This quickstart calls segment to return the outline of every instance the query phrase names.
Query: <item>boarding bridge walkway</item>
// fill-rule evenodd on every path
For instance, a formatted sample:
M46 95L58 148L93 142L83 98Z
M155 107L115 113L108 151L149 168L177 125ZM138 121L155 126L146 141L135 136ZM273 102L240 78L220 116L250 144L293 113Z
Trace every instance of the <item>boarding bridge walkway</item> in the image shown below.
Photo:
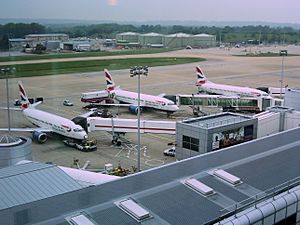
M97 131L105 131L119 133L138 133L138 123L137 119L130 119L112 118L90 117L87 118L88 128L88 132ZM174 135L176 132L176 121L171 121L149 120L140 120L140 133L147 133L166 134L170 134Z
M177 106L186 105L191 106L195 108L199 106L208 107L219 107L225 109L236 109L236 111L247 111L260 112L265 110L269 107L280 105L282 105L282 100L269 97L265 98L257 97L250 97L228 96L220 95L198 94L193 94L191 95L183 95L169 96L170 100L176 101Z

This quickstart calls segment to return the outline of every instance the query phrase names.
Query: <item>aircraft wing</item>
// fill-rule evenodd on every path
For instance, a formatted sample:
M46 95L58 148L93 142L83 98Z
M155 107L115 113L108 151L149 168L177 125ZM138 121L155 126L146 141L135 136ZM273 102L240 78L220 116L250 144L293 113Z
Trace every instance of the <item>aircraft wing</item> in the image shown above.
M120 106L125 107L134 106L138 106L135 104L121 103L104 103L102 104L97 104L97 106ZM140 107L144 107L144 106L141 102Z
M42 128L11 128L10 127L10 131L19 132L32 132L36 131L41 132L52 132L52 129ZM7 128L0 128L0 131L8 131L9 129Z

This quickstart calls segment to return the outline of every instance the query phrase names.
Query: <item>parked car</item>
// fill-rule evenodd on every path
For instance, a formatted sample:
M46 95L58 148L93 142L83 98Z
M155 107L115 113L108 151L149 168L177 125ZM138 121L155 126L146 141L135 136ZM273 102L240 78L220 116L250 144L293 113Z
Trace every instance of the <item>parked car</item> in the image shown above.
M63 101L63 105L68 106L73 106L73 103L68 99L66 99Z
M169 148L163 151L163 154L167 156L170 156L175 157L175 153L176 155L175 151L175 147L170 147L172 148Z

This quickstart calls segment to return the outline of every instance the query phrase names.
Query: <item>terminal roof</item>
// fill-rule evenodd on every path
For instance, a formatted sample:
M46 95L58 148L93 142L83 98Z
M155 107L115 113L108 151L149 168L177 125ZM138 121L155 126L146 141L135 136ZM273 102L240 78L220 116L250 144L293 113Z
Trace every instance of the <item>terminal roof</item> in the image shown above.
M239 122L247 121L248 120L252 120L253 118L251 117L239 114L230 113L226 112L228 113L223 113L196 118L183 121L181 122L184 123L189 124L200 127L207 128L213 128L227 125L232 124Z
M64 193L65 193L80 189L83 187L70 177L55 165L43 164L42 163L30 162L0 169L0 210L47 198Z
M89 219L95 224L173 224L210 224L218 221L219 216L233 211L240 202L244 201L244 206L256 200L255 196L261 193L271 195L277 190L283 187L291 186L295 180L299 183L299 176L300 166L299 161L300 153L299 149L300 145L299 139L300 128L270 136L210 153L198 156L132 175L110 182L59 195L39 201L39 207L30 203L23 207L30 213L30 217L26 217L28 223L49 224L49 220L54 222L50 224L68 224L66 218L72 217L72 213L77 216L79 211L84 219ZM130 210L137 210L150 213L144 221L139 221L119 206L119 203L130 199L137 204ZM213 190L213 194L204 195L187 186L185 180L194 178ZM0 210L0 218L7 218L6 212ZM234 179L241 181L232 183L225 181ZM225 171L216 176L216 169ZM27 196L26 192L22 191L23 197ZM73 185L70 189L78 187ZM12 174L17 176L17 171ZM40 194L40 190L35 190Z

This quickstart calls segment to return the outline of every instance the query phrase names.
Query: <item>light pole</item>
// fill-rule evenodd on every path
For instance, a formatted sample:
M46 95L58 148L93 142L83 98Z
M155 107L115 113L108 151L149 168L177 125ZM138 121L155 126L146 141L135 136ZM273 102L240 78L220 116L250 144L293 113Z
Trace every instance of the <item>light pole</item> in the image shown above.
M148 74L148 66L135 66L130 68L130 77L138 76L138 109L137 113L138 119L138 131L137 156L137 170L138 172L141 171L140 166L140 75L144 75L147 76Z
M13 74L14 73L16 69L13 67L8 67L4 68L1 68L1 74L7 75L5 76L6 82L6 89L7 101L7 105L8 121L8 128L9 134L11 130L10 119L10 115L9 98L9 93L8 80L8 76L9 74Z
M9 54L9 58L11 56L10 51L10 36L8 32L8 46Z
M288 52L287 54L287 50L280 50L280 51L279 55L282 56L281 70L280 81L280 100L282 97L283 81L284 77L284 56L287 56Z

